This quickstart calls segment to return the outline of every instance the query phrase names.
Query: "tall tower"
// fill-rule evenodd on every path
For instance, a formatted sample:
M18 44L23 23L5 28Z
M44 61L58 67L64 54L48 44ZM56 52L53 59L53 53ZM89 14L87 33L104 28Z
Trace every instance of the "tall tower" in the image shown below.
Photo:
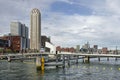
M30 32L31 30L30 35L30 49L40 50L41 44L41 15L39 10L35 8L31 11L31 19L30 26L31 24L31 29Z

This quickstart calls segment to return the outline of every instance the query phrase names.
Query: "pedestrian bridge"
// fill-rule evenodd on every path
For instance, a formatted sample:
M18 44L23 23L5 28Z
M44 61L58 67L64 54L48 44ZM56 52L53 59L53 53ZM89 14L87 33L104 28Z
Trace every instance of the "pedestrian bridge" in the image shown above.
M109 57L115 58L115 61L117 61L117 58L120 58L120 54L105 54L91 53L93 54L87 53L74 53L64 52L53 54L54 53L50 53L44 52L46 53L16 53L12 54L0 55L0 58L7 57L8 61L17 60L23 61L29 59L27 60L36 59L36 64L39 63L38 66L42 64L42 61L40 64L40 59L45 58L45 62L47 59L47 63L44 63L45 66L57 66L55 67L61 66L65 67L66 62L68 65L69 66L71 62L69 61L74 60L77 64L78 62L79 61L77 60L82 59L84 63L88 63L90 62L90 58L98 58L98 60L99 62L101 57L106 57L109 62ZM50 57L47 56L52 56L52 58ZM50 58L53 60L48 59Z
M55 54L54 53L50 53L44 52L46 53L8 53L4 55L0 55L0 57L6 57L10 56L8 57L17 56L34 56L47 55L67 55L74 56L72 55L79 56L83 56L96 57L120 57L120 54L104 54L94 53L96 54L92 53L94 54L86 53L75 53L63 52Z

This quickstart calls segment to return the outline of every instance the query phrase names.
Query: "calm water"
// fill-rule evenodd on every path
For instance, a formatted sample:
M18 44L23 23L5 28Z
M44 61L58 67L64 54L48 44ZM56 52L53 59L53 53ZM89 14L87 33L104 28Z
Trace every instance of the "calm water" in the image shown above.
M72 64L69 68L68 65L65 69L61 68L56 68L58 69L51 67L50 69L48 66L44 72L38 71L36 69L35 63L33 62L14 62L0 61L0 80L120 80L120 59L117 61L113 60L115 59L110 59L110 61L107 61L106 58L104 59L102 59L101 63L100 61L99 63L97 59L92 59L90 64L83 64L81 60L78 65L74 64L73 63L72 61L71 64Z

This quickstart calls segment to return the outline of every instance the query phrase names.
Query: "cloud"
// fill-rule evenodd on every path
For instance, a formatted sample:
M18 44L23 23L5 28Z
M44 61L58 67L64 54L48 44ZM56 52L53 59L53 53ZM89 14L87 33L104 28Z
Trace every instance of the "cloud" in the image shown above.
M0 22L0 28L3 30L1 31L0 32L2 34L11 32L10 31L10 22L15 21L19 21L25 24L29 27L30 25L29 26L30 22L30 12L33 8L37 8L41 10L42 14L46 13L47 10L49 10L49 7L52 2L54 2L54 0L49 0L51 1L45 0L8 0L10 1L6 0L0 0L0 11L1 9L0 14L0 19L1 17Z
M10 1L4 0L0 0L0 18L2 18L0 21L0 28L3 30L0 30L0 34L3 34L9 32L10 25L9 25L11 21L19 21L26 24L29 28L30 24L30 11L34 8L36 7L37 8L41 11L42 19L42 34L44 35L51 36L52 42L57 45L68 46L74 46L79 44L81 45L87 42L88 40L93 46L93 44L97 44L100 46L113 46L118 45L119 47L120 40L119 36L120 32L120 26L119 28L120 22L120 10L119 12L120 5L120 1L118 0L91 0L93 1L89 0L8 0ZM53 4L57 6L56 3L57 2L58 4L63 3L65 4L65 5L64 5L61 4L64 9L66 4L75 10L71 13L73 14L70 14L62 9L60 5L57 11L55 7L53 10ZM85 15L80 13L80 11L87 12L89 8L90 12L90 14ZM78 10L81 6L83 9L84 10ZM74 11L77 10L79 11Z
M118 37L117 37L119 33L119 28L120 22L119 24L119 19L115 18L117 17L111 16L112 17L104 16L100 16L102 15L98 16L94 15L88 16L82 16L77 14L73 15L67 15L55 13L54 14L53 12L49 15L53 17L50 17L43 21L46 21L44 22L43 22L43 26L47 27L47 31L46 29L43 29L43 32L44 34L45 30L47 35L51 34L51 36L55 39L51 40L56 43L54 44L60 45L58 44L65 45L69 45L69 44L73 45L82 44L82 42L89 41L93 43L91 44L98 44L103 46L105 45L106 47L107 43L109 45L113 45L111 44L115 45L117 43L115 43L116 41L120 40L120 38ZM114 42L114 43L112 43L110 42ZM45 22L47 21L48 23ZM47 25L44 25L45 24ZM104 45L103 44L104 42Z

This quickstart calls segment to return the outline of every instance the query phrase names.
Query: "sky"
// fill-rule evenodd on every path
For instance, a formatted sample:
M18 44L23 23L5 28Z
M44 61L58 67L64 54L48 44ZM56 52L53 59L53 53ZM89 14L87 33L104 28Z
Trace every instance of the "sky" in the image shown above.
M2 35L10 33L10 23L14 21L16 22L17 21L21 22L27 26L30 27L30 13L33 8L37 8L40 10L41 14L41 27L42 35L50 36L51 38L52 43L56 45L56 46L69 47L75 46L78 45L82 46L84 44L88 42L93 46L95 44L99 46L100 47L107 47L115 49L115 48L117 45L119 49L120 47L120 4L120 0L0 0L0 35Z

